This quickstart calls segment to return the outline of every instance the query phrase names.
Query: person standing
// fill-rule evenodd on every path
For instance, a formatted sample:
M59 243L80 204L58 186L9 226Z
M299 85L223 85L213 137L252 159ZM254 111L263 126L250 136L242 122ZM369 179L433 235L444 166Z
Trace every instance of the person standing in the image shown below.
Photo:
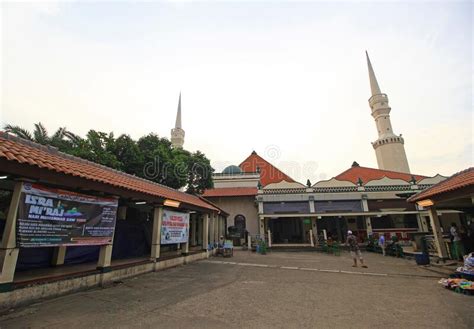
M452 242L452 255L453 259L458 260L462 260L463 254L463 248L460 236L455 223L453 222L451 225L450 231Z
M382 253L384 257L385 255L385 250L386 246L385 243L385 239L384 234L380 234L380 236L378 242L379 245L382 250Z
M364 264L364 263L361 252L358 245L357 239L352 233L349 229L347 238L346 243L349 247L350 252L351 256L352 257L354 262L353 267L357 267L357 260L358 258L361 264L361 267L366 268L368 267Z

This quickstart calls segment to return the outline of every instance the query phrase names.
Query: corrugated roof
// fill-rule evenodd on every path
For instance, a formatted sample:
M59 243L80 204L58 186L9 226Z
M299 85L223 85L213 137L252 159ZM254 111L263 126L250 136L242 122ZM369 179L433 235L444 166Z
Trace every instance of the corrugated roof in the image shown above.
M470 186L474 186L474 167L470 167L470 168L455 174L449 178L432 186L425 190L409 198L407 201L414 202L435 197L440 196L445 193L453 191Z
M0 157L10 161L37 167L60 173L106 184L116 187L134 191L166 199L170 199L191 205L215 211L220 211L202 199L196 196L181 192L157 183L128 174L76 157L57 151L55 148L41 145L10 135L5 132L0 131Z

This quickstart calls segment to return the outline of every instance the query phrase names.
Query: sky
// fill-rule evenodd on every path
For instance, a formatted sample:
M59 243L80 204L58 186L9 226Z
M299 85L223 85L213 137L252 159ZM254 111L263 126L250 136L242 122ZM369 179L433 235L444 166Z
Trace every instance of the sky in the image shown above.
M412 173L432 176L436 174L450 175L473 164L473 75L472 4L468 2L377 2L203 1L130 2L124 1L93 2L89 1L22 2L6 1L1 3L0 125L13 124L32 130L34 123L42 122L52 134L60 126L83 136L91 129L139 137L152 132L168 138L175 121L179 93L182 93L182 117L186 150L204 152L218 172L228 165L241 163L253 150L300 182L328 179L349 168L353 161L367 167L378 167L371 143L377 139L377 132L368 103L370 91L365 54L368 50L381 90L389 96L393 131L404 136L407 156Z

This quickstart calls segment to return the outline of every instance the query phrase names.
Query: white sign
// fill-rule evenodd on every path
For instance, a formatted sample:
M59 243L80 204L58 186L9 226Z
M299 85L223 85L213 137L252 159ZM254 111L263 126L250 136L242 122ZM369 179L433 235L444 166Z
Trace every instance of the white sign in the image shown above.
M163 215L161 233L161 244L187 243L189 236L189 213L176 212L167 210L164 210Z

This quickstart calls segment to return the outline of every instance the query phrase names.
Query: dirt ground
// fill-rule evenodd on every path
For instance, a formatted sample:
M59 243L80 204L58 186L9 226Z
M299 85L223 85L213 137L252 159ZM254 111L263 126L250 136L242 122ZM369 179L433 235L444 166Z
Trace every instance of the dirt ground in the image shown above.
M313 252L273 252L266 255L258 255L245 251L236 251L233 258L213 258L160 272L152 273L129 279L106 288L98 288L44 301L12 311L0 317L0 328L249 328L474 328L474 297L454 293L443 288L438 283L440 275L415 265L413 261L382 256L377 254L364 254L368 268L353 267L348 253L336 256Z

